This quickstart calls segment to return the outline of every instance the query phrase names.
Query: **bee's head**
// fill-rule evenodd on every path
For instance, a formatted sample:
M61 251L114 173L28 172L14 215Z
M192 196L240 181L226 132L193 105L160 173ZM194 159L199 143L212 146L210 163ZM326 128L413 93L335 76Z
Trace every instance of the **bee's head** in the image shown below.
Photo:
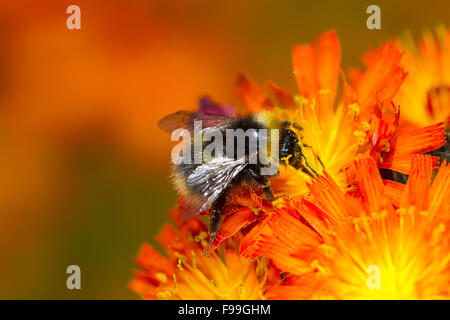
M279 151L280 159L287 158L289 157L288 161L290 165L297 169L302 168L301 156L302 152L301 148L299 144L299 139L296 133L289 129L285 128L281 131L280 144L280 149Z

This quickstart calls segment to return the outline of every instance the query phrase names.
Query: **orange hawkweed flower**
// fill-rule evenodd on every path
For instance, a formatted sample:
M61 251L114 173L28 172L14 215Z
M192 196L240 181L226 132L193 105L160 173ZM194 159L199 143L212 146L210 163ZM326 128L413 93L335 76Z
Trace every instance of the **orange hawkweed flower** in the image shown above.
M308 200L303 198L291 203L263 221L242 240L241 247L243 256L256 256L261 254L271 259L278 268L290 273L285 281L266 290L266 298L276 299L450 299L450 265L450 205L448 201L450 194L450 167L443 163L430 186L434 160L429 156L413 156L410 175L406 188L381 180L375 161L371 158L358 160L346 170L351 186L344 193L327 173L310 184L312 197Z
M402 67L408 70L408 75L395 98L396 103L400 104L405 111L402 117L404 121L416 126L423 126L430 125L437 122L446 122L448 127L450 124L450 30L444 27L440 27L434 32L428 32L424 34L420 41L416 44L409 33L402 41L397 41L397 45L404 53L401 63Z
M317 43L293 46L293 68L300 95L295 96L271 82L267 83L269 88L277 98L278 103L273 102L259 86L245 76L239 76L237 83L237 93L245 106L240 113L270 111L281 120L288 120L301 126L299 133L304 153L310 165L320 174L325 170L340 187L346 186L346 177L343 169L358 157L372 156L380 167L408 174L413 155L429 152L438 148L446 143L442 123L410 132L398 130L400 112L399 108L395 106L395 118L391 123L386 120L387 109L406 76L406 72L400 65L401 53L395 45L387 43L364 59L367 67L365 73L352 71L353 87L344 81L344 90L340 96L338 90L341 54L338 36L333 30L318 36ZM214 249L223 241L243 228L249 229L262 220L265 215L273 212L273 208L266 206L251 192L244 192L242 197L247 198L246 205L226 217L211 249ZM284 195L292 197L307 194L309 190L307 184L312 178L301 170L296 170L290 167L280 166L280 176L270 181L273 191L281 202Z
M408 174L411 167L411 160L414 155L429 152L437 149L444 145L446 140L443 126L443 122L422 128L398 127L400 116L400 110L396 107L393 123L389 123L385 120L376 115L372 116L369 122L368 129L366 134L368 139L369 150L367 153L375 159L379 168L389 169ZM437 163L439 157L435 156L432 159Z
M402 56L402 52L392 44L386 43L380 48L372 51L363 57L363 62L367 68L364 73L353 68L349 73L349 76L352 81L352 86L347 88L347 99L354 99L361 109L359 116L363 121L368 119L374 114L378 115L383 111L379 109L379 103L390 102L396 94L403 83L408 72L400 64Z
M178 208L173 211L174 218L178 224L178 228L169 224L165 225L156 239L165 250L166 256L157 251L154 247L147 243L142 246L136 260L141 269L135 272L134 278L130 284L130 288L146 299L264 299L265 284L272 277L269 272L270 266L265 258L250 259L241 257L231 240L224 243L222 256L217 252L211 253L207 258L202 254L208 242L208 235L206 226L198 217L182 224L178 219L180 213Z
M349 72L350 84L344 78L340 64L340 47L336 32L330 31L319 36L315 43L293 47L293 66L299 94L294 96L270 81L267 85L276 98L276 103L256 84L245 76L239 76L237 83L237 93L245 107L240 110L241 114L269 111L281 120L289 120L301 138L302 149L309 163L320 176L312 178L301 170L280 166L280 175L270 181L277 199L271 203L261 196L261 191L243 187L232 194L223 211L224 219L206 258L203 254L209 237L207 227L198 217L183 223L179 218L183 210L183 198L172 212L177 228L166 224L157 238L167 255L161 254L148 244L143 246L136 262L140 267L130 285L134 291L149 299L398 299L450 299L450 202L450 166L444 161L436 175L437 157L421 155L434 150L445 144L443 123L427 122L425 127L402 127L400 114L408 114L408 106L396 104L407 71L402 63L402 52L397 44L388 43L364 57L366 70ZM409 175L407 185L381 179L379 168L394 170ZM337 85L341 73L343 85Z
M380 102L390 101L397 91L403 80L406 73L399 65L401 54L395 46L387 45L374 54L368 65L365 73L359 73L358 81L353 88L344 81L342 93L338 92L339 75L341 71L341 50L337 34L333 30L317 36L317 42L293 46L293 69L300 95L293 95L271 82L267 83L269 88L277 98L278 103L272 102L262 89L244 76L240 76L237 83L237 93L245 105L243 112L259 112L267 109L283 120L289 120L300 125L303 129L299 132L302 137L303 149L308 161L319 174L325 169L335 180L341 186L345 185L345 177L342 173L342 169L354 160L355 156L362 151L361 147L367 140L368 121ZM272 186L276 195L300 195L308 191L306 184L311 178L300 170L281 167L279 178L273 180Z

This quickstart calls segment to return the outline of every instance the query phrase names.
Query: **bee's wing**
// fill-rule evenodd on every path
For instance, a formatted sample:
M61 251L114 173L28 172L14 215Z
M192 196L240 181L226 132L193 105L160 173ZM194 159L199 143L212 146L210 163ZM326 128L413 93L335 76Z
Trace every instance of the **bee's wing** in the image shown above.
M200 201L191 204L186 207L182 217L183 220L191 218L205 210L209 209L234 178L246 167L247 163L244 157L237 160L224 157L218 157L207 163L200 165L190 174L186 180L187 187L191 190L194 190L197 195L200 195Z
M159 120L158 125L161 129L171 134L175 130L181 128L186 129L193 132L194 125L194 121L202 121L202 127L204 128L220 126L223 126L229 123L233 118L228 116L222 115L212 114L201 112L197 112L185 111L183 110L169 115Z

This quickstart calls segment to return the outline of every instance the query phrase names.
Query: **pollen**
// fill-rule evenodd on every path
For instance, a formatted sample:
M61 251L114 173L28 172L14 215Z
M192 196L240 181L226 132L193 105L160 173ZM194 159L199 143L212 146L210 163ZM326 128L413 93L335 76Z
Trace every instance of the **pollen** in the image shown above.
M158 272L157 274L156 272L156 277L158 280L159 281L162 283L166 283L167 281L167 275L164 273Z
M320 91L319 89L319 94L321 95L325 95L332 94L332 91L329 89L321 89Z
M364 120L361 124L361 126L364 131L368 131L369 130L371 126L370 126L369 122L365 121Z
M360 108L358 104L357 103L353 103L348 106L349 112L350 113L354 116L356 117L357 116L360 114Z
M315 270L317 270L321 272L324 272L324 268L322 267L317 259L313 260L310 264L310 267Z
M273 207L276 208L282 206L284 203L284 198L281 197L272 202Z
M198 234L198 235L194 237L195 242L199 242L202 246L202 247L206 247L208 243L207 241L208 237L208 234L205 232L203 231Z
M381 150L384 152L390 152L390 143L388 142L387 141Z
M173 299L173 294L169 291L164 291L162 292L158 292L156 295L157 299L160 300L168 300Z
M304 108L303 107L309 103L308 99L305 98L300 96L301 95L296 94L295 96L294 94L294 100L295 102L298 106L300 110Z
M359 130L355 130L354 132L354 136L358 137L357 138L358 145L363 145L365 143L366 139L366 133L363 131Z
M280 159L282 161L286 161L284 162L288 163L288 161L292 156L292 154L291 154L287 155L287 156Z

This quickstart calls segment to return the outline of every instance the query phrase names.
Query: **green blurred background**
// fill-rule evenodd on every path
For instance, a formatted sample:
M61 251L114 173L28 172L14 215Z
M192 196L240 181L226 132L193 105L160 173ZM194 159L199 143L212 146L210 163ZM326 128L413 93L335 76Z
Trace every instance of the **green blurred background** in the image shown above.
M13 1L1 0L0 12L0 149L0 299L126 299L139 297L127 288L134 266L134 257L143 241L151 241L168 217L168 210L175 202L175 194L168 182L171 143L168 136L158 130L156 120L178 109L194 109L198 98L206 93L219 102L238 103L232 85L238 72L245 72L261 84L270 79L291 90L295 90L291 69L291 48L293 44L313 41L318 33L335 28L340 37L344 67L360 66L360 57L366 51L408 30L419 36L422 31L450 20L449 1L271 1L261 0L239 1L148 0L96 1ZM65 269L72 264L81 266L82 290L67 290ZM72 3L81 7L82 30L67 30L66 25L66 9ZM367 30L365 9L372 3L381 6L381 30Z

